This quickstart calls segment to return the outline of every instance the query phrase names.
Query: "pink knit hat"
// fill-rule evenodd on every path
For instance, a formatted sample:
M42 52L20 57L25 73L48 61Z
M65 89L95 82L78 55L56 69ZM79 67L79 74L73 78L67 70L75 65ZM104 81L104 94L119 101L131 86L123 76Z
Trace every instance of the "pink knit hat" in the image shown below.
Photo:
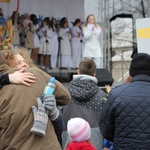
M88 122L81 118L73 118L69 120L67 124L67 130L69 137L72 142L80 142L85 141L89 139L90 139L91 134L91 130L90 126Z

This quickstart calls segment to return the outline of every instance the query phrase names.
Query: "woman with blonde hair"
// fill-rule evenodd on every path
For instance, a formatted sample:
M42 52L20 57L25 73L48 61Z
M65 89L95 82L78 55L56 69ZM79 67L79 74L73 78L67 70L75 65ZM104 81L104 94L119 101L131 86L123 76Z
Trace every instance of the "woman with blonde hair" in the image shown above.
M97 25L96 20L94 16L95 15L89 14L91 15L88 15L84 26L83 29L83 33L85 40L84 48L83 52L83 56L84 58L88 58L93 59L96 64L97 69L102 67L102 61L101 63L102 55L102 51L100 45L100 35L102 31L102 30L98 24Z
M24 45L23 46L29 50L31 50L31 51L28 52L31 52L32 50L33 49L35 48L34 43L34 34L35 32L33 24L31 20L30 19L30 14L26 13L24 14L23 27L23 32L22 30L24 37Z

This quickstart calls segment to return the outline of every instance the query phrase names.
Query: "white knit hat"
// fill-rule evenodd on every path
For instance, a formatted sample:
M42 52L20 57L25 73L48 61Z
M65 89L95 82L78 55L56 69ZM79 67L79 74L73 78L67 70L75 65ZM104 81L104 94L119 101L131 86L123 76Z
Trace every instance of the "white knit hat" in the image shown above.
M91 135L91 130L90 126L88 122L81 118L73 118L69 120L67 124L67 130L70 140L74 142L79 142L89 140Z

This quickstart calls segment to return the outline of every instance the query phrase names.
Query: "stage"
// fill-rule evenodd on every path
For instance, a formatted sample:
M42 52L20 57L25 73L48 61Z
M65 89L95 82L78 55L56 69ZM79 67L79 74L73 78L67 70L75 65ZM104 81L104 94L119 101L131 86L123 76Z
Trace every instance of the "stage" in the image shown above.
M45 69L47 68L44 69L39 67L40 69L47 73L51 76L56 78L58 81L63 82L70 82L72 79L73 75L77 73L77 69Z
M69 82L73 79L73 75L77 74L77 69L41 69L50 75L54 77L59 81L63 83L64 82ZM112 77L112 74L107 70L109 69L103 68L99 69L97 69L96 73L96 77L98 80L98 86L103 87L106 85L110 85L111 86L113 84L114 80Z

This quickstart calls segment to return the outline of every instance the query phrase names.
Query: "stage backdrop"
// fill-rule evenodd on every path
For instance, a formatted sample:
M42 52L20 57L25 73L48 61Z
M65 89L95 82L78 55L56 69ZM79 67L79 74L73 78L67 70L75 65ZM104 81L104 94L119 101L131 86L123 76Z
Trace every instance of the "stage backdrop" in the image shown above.
M43 15L41 16L45 17L49 16L51 18L52 16L56 18L56 19L64 17L68 17L69 21L73 21L77 18L82 18L80 19L84 20L84 0L20 0L20 4L19 9L20 14L23 14L27 12L31 14L31 13L35 13L38 17L38 15ZM10 17L13 11L16 10L17 6L17 0L1 0L4 2L0 2L0 6L3 10L3 11L5 18L6 18Z

